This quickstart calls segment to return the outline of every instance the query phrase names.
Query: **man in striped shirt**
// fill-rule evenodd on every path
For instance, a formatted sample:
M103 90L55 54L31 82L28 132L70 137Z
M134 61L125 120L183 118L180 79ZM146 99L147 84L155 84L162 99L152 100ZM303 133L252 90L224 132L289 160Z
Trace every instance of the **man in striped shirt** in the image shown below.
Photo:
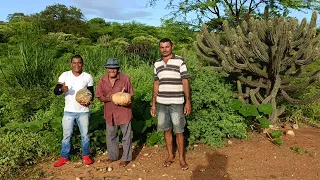
M152 106L150 110L151 115L158 118L158 125L157 127L158 131L164 131L165 140L168 152L168 156L164 163L164 167L169 167L174 160L172 130L176 135L176 140L179 156L180 166L183 171L189 169L184 156L184 138L183 133L186 122L185 115L189 115L191 112L191 108L190 91L188 79L188 74L185 62L184 62L183 58L172 53L174 47L171 40L166 38L160 40L159 45L161 54L161 58L154 63L154 78L153 93Z

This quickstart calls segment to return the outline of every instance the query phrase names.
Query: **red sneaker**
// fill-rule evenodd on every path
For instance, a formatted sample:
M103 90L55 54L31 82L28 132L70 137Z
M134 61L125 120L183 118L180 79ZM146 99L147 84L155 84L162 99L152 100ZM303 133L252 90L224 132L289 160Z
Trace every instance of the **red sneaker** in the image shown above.
M93 162L90 158L89 156L83 156L83 160L85 163L85 164L89 165L93 163Z
M59 167L65 164L68 160L67 158L60 157L60 160L54 164L54 167Z

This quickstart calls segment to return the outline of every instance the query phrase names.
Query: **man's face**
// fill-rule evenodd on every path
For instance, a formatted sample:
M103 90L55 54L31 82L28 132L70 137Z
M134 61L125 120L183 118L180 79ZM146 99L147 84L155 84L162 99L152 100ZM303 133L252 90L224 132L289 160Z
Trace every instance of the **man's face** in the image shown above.
M82 72L83 64L83 63L80 58L73 58L72 61L72 71L77 73L81 73Z
M171 55L172 53L172 49L173 51L174 46L169 43L171 42L160 42L159 46L162 57L166 57Z
M115 78L117 75L119 71L118 67L117 69L114 69L106 68L107 71L109 76L112 78Z

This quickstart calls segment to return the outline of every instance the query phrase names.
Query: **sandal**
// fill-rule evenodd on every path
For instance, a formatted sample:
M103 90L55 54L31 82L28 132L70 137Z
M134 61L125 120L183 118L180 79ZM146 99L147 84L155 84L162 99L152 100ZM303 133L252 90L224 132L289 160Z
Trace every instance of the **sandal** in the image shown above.
M166 160L167 161L164 161L163 165L164 167L168 167L174 162L171 160Z
M183 170L188 170L188 168L189 168L187 163L183 164L185 165L180 164L181 170L182 170L185 171Z
M119 167L124 167L128 164L129 164L130 161L122 161L119 163Z

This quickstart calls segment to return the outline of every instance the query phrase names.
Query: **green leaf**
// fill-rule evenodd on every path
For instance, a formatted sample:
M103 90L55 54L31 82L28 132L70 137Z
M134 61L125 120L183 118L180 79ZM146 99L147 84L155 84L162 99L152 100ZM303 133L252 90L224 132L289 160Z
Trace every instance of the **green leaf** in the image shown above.
M283 143L282 139L278 138L276 138L272 140L273 143L279 146L282 146L283 144Z
M273 112L272 105L270 104L261 104L258 108L259 112L261 112L266 115L271 114Z
M246 104L242 106L239 111L241 114L247 117L248 116L259 116L258 110L257 109L255 105L247 104Z
M280 138L282 135L282 131L278 130L273 130L271 134L272 137L275 138Z
M231 101L231 108L234 110L240 110L241 106L243 105L242 101L235 99Z
M264 129L268 129L270 124L270 122L267 118L263 116L263 117L258 118L258 120L260 124Z

